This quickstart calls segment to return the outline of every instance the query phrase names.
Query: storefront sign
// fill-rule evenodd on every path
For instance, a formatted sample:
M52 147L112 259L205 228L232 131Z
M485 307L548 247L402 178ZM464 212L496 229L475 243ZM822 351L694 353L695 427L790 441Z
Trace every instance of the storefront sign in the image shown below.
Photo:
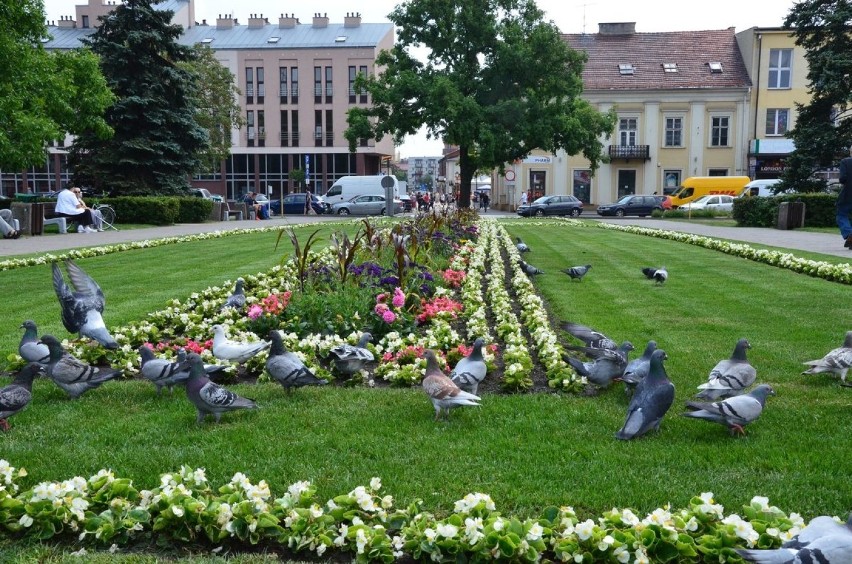
M522 162L526 164L551 164L552 158L548 156L527 156Z

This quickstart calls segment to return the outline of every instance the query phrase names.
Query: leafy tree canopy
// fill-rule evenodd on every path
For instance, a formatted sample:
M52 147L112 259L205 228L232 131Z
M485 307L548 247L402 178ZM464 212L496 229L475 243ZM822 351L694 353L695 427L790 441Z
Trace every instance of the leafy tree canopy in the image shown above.
M805 0L795 3L785 20L784 27L792 30L797 44L805 49L805 57L808 63L808 86L812 98L808 104L796 104L798 115L796 125L787 135L795 141L796 150L788 160L779 191L792 187L800 191L812 191L825 189L825 181L814 179L814 172L836 165L837 161L848 154L848 148L852 142L852 113L849 106L852 98L852 4L846 0Z
M100 185L117 193L130 194L179 194L188 191L190 175L201 168L200 156L207 153L210 141L206 130L198 123L193 74L179 64L192 59L192 49L177 43L183 28L171 24L172 12L152 9L152 0L127 0L101 19L101 26L85 41L100 58L101 69L117 100L107 111L106 119L116 134L106 141L88 133L77 138L71 151L70 161L75 170L75 180Z
M551 152L561 148L570 154L583 153L596 169L602 156L601 136L608 136L614 127L614 114L603 115L580 97L582 90L581 74L585 56L567 47L554 23L543 21L543 14L532 0L421 0L402 3L388 17L399 28L396 47L379 55L376 65L383 69L377 76L359 76L355 86L366 88L372 98L372 107L350 109L346 134L352 152L359 138L393 136L397 144L425 124L429 136L459 146L461 206L470 206L470 182L476 172L500 168L538 148ZM417 59L413 52L426 49L428 53L425 63Z
M45 145L52 140L64 140L66 132L74 134L88 129L96 136L105 137L112 133L103 117L104 110L112 101L112 96L98 67L97 58L89 50L77 50L70 52L47 52L42 45L42 39L48 39L42 2L38 0L0 0L0 85L0 168L15 170L45 163Z

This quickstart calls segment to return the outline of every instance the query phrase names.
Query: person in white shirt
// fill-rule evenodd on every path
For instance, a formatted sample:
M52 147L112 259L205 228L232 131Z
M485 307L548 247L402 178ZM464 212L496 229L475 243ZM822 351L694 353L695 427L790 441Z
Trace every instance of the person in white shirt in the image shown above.
M14 228L14 222L11 210L3 209L0 212L0 231L4 239L16 239L20 237L20 233Z
M78 187L73 189L65 187L58 195L55 211L56 216L65 217L78 224L78 233L92 233L97 231L93 226L94 222L91 211L82 203L78 199L74 189L79 191Z
M96 231L100 232L104 232L103 223L103 217L100 211L89 207L86 205L82 197L82 193L80 188L75 187L71 190L76 196L79 203L83 205L86 209L90 211L93 221L93 227Z

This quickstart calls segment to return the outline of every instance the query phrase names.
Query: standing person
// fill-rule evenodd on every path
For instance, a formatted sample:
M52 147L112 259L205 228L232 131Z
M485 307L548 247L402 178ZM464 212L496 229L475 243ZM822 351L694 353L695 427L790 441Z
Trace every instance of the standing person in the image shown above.
M17 239L20 237L20 233L15 229L11 210L7 209L2 209L0 212L0 231L4 239Z
M523 191L520 198L519 207L524 206L528 204L528 193L525 191Z
M82 197L82 192L80 188L75 187L71 190L76 196L79 203L83 205L85 209L89 210L92 216L93 222L93 227L96 231L100 232L104 232L103 223L103 217L100 211L89 207L86 205Z
M311 215L316 213L312 206L312 194L310 190L306 190L305 207L305 215Z
M842 186L836 205L836 221L842 236L845 240L844 246L852 251L852 223L850 223L850 213L852 213L852 147L850 147L850 156L841 160L839 167L839 181Z
M97 232L92 226L94 222L91 212L86 206L77 199L77 195L67 186L58 194L55 210L55 216L69 218L78 224L78 233L92 233Z

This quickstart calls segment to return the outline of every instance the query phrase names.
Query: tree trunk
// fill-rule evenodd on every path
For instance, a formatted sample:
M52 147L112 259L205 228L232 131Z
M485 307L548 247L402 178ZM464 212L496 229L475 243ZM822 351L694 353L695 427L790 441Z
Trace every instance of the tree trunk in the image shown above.
M467 146L460 146L459 155L460 179L459 192L459 196L457 204L459 208L471 208L471 184L475 171L474 165L469 156L469 151Z

